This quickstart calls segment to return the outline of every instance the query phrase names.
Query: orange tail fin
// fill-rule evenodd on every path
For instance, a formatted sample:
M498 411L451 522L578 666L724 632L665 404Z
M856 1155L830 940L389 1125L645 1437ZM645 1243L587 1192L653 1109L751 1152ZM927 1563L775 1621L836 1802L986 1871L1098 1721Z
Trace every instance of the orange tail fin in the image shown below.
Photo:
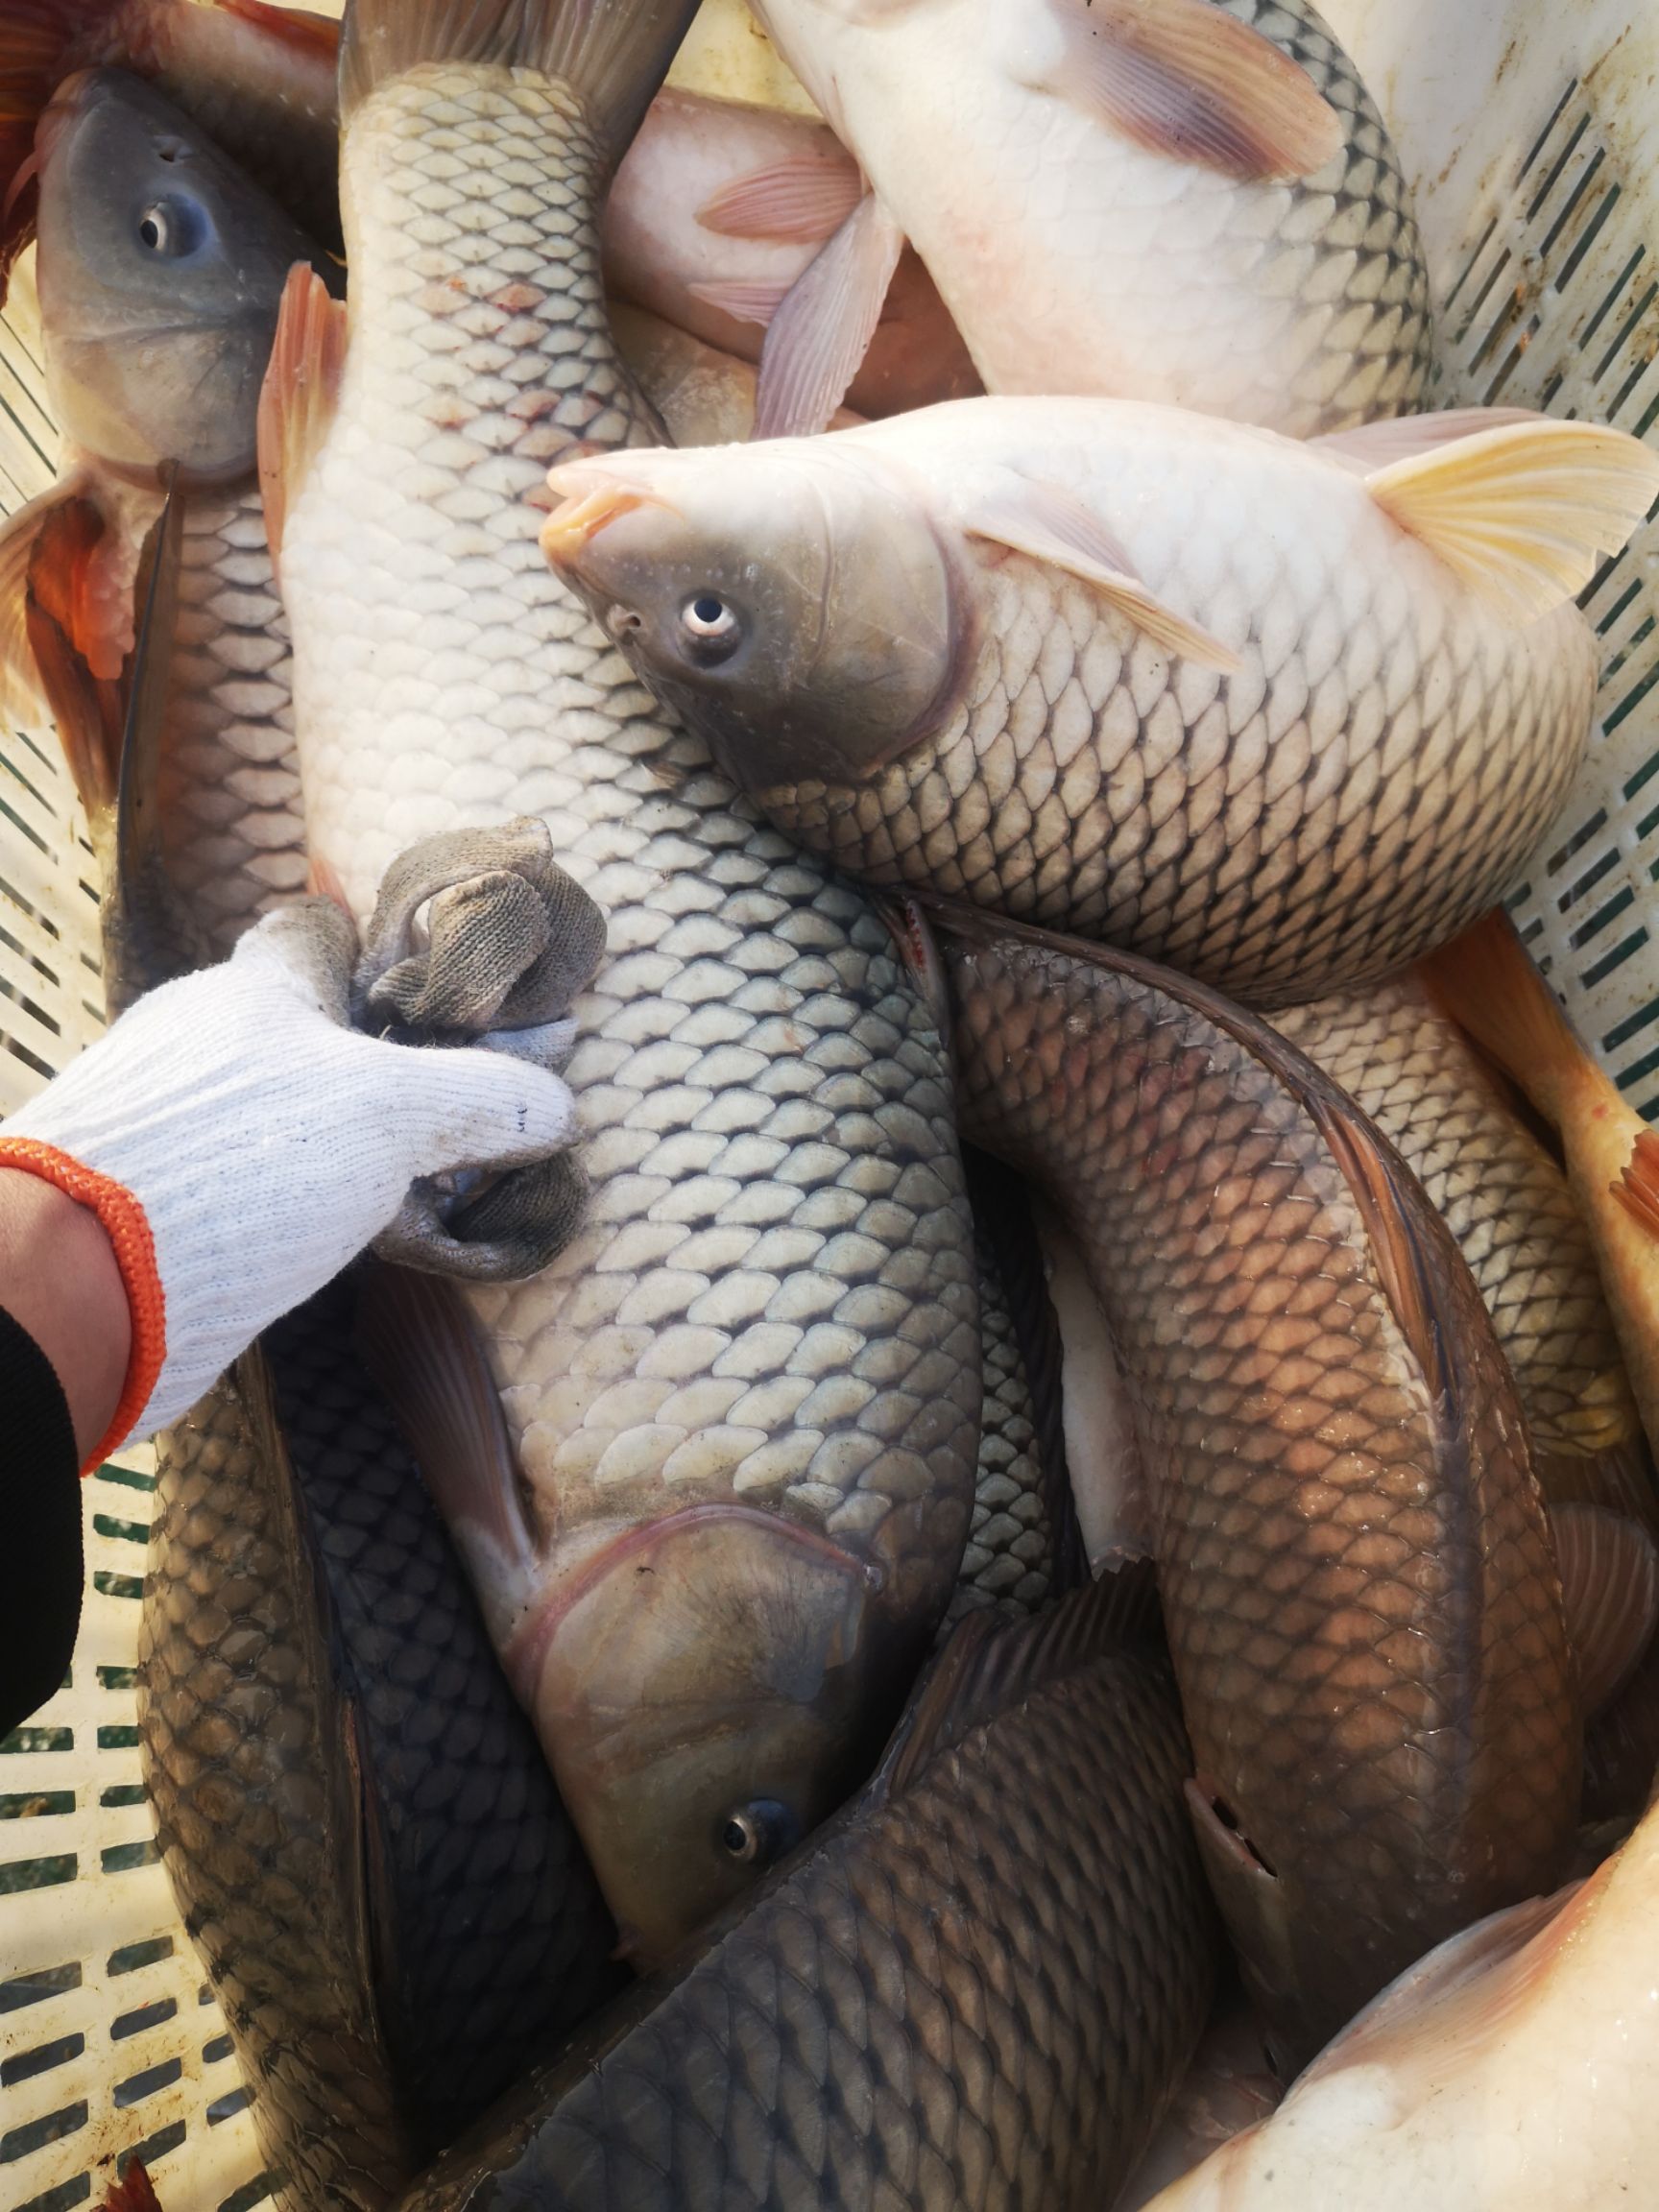
M1435 1000L1518 1086L1547 1118L1559 1123L1563 1091L1587 1069L1599 1073L1505 914L1495 910L1418 965L1419 974Z

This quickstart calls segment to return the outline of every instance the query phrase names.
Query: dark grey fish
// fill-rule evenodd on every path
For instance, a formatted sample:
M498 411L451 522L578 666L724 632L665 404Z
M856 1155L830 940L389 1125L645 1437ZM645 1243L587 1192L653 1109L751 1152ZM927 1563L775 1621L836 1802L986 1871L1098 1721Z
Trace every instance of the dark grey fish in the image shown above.
M356 1284L348 1276L276 1328L163 1442L140 1650L140 1720L146 1777L178 1905L226 2011L265 2152L287 2202L320 2212L372 2212L527 2066L619 1985L613 1929L528 1726L500 1675L469 1590L409 1454L350 1346Z
M709 1940L616 2008L557 2066L531 2079L407 2196L402 2212L682 2212L687 2208L948 2212L1062 2212L1105 2204L1156 2125L1198 2039L1215 1974L1216 1937L1181 1798L1190 1757L1162 1659L1128 1643L1126 1622L1150 1593L1149 1575L1131 1570L1024 1623L977 1613L962 1625L914 1699L874 1779L853 1803L720 1923Z

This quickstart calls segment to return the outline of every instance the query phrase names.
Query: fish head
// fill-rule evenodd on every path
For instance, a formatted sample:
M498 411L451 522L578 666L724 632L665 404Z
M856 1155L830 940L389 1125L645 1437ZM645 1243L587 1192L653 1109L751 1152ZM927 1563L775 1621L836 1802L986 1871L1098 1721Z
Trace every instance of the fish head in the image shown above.
M286 276L295 261L324 259L283 211L190 121L144 81L117 69L95 69L66 79L41 118L34 151L38 182L37 279L49 387L60 426L79 446L118 467L141 470L176 463L185 482L228 482L251 473L255 460L257 405Z
M832 437L696 450L626 452L555 468L548 482L561 500L541 532L542 549L649 685L709 743L729 776L760 798L808 782L845 787L925 737L947 705L959 657L953 570L919 493L903 475Z
M654 1966L786 1854L846 1797L877 1755L907 1675L883 1619L880 1571L811 1530L764 1512L720 1503L688 1508L630 1530L610 1544L528 1628L508 1664L532 1708L558 1782L620 1931L622 1950L638 1966Z

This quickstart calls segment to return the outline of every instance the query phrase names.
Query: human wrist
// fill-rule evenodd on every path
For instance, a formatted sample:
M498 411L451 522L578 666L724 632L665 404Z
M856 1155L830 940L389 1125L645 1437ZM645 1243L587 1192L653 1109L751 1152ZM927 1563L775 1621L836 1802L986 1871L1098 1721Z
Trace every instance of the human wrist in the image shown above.
M52 1149L0 1141L0 1302L38 1346L60 1379L83 1464L92 1464L130 1431L149 1386L134 1370L136 1346L128 1291L116 1239L93 1204L90 1181L77 1196L73 1176L44 1158Z

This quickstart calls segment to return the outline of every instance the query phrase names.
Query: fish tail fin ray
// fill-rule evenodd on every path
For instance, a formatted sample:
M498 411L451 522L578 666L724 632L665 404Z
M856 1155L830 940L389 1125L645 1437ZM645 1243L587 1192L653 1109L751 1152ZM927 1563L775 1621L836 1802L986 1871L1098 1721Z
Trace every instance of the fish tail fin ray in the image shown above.
M1659 497L1659 454L1626 433L1597 424L1541 417L1528 421L1507 421L1390 463L1366 476L1366 487L1377 506L1431 552L1497 613L1521 625L1544 617L1575 594L1592 579L1599 557L1618 552Z
M269 546L274 566L278 567L286 517L295 504L334 419L345 364L347 311L310 264L300 262L290 272L281 300L271 359L260 393L257 421L258 468Z
M1494 910L1418 964L1418 972L1434 1000L1489 1058L1526 1093L1547 1118L1559 1123L1566 1094L1594 1063L1504 912Z
M376 87L423 63L442 61L531 70L568 84L582 99L588 122L614 165L631 140L696 11L697 0L357 0L341 43L340 102L343 125Z

